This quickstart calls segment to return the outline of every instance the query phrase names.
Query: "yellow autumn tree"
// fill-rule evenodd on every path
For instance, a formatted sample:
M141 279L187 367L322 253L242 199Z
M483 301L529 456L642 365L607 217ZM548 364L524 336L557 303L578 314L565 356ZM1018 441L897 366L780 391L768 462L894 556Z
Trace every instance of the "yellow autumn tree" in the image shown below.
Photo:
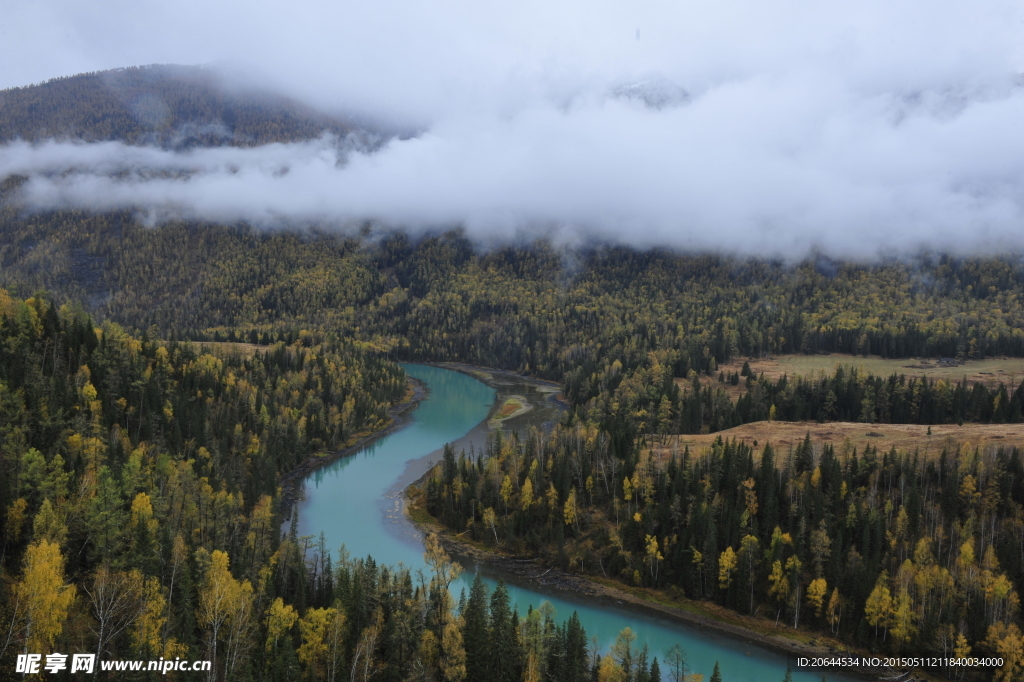
M1024 674L1024 637L1016 623L1007 625L1001 622L997 622L989 627L987 634L986 645L1003 658L1003 665L995 673L994 678L995 682L1009 682L1013 680L1020 680Z
M200 563L207 563L203 581L199 594L199 606L197 613L199 623L207 628L209 657L213 662L213 673L217 668L218 643L224 638L226 644L225 659L226 674L236 666L246 651L252 623L253 589L248 581L238 581L232 575L229 568L229 555L225 552L216 549L211 555L200 557Z
M298 618L298 614L291 605L286 605L282 598L278 597L271 604L267 611L266 623L267 637L265 645L265 651L269 652L273 650L279 638L291 630Z
M353 654L351 679L355 682L368 682L378 669L380 663L376 658L376 652L384 627L384 618L382 609L378 607L375 611L371 624L364 628L358 640Z
M573 488L570 492L563 509L563 513L565 525L570 526L574 526L577 521L578 514L575 489Z
M769 576L769 585L768 594L779 606L776 621L777 625L781 612L783 604L784 605L789 593L789 581L783 569L782 561L777 560L773 562L771 574Z
M627 476L623 480L623 498L627 505L628 511L632 511L630 506L634 496L634 488L631 481Z
M338 677L341 663L343 639L346 628L346 616L343 610L336 608L308 609L306 615L299 622L301 644L296 655L305 668L305 673L308 679L334 681ZM284 636L297 619L297 614L290 605L284 605L281 599L276 599L268 613L268 646L270 642L269 621L274 620L274 634L278 637Z
M818 578L811 581L807 589L807 601L814 610L816 615L820 618L824 602L824 598L827 593L827 581L823 578Z
M724 590L728 589L732 580L732 575L738 565L737 555L730 545L721 554L719 558L719 581L720 587Z
M27 506L27 501L23 498L19 498L12 503L7 509L7 522L4 529L4 537L7 542L16 543L20 541L23 528L25 523Z
M485 526L491 529L494 536L496 546L498 543L498 537L496 531L496 526L497 518L493 508L489 507L483 511L482 520Z
M647 535L645 539L646 554L650 567L652 579L657 583L658 570L661 562L664 558L659 549L659 544L656 536Z
M158 523L154 517L154 512L151 499L149 495L145 493L138 493L132 501L131 510L131 528L136 531L144 526L148 532L153 533L157 531Z
M746 571L749 590L750 611L752 616L754 610L754 587L757 575L757 571L762 553L760 543L757 537L750 535L745 535L742 540L738 557L742 562Z
M801 572L803 564L795 555L788 557L786 564L787 580L790 587L790 594L789 603L794 616L794 621L793 626L795 630L798 625L800 611L801 591Z
M44 539L59 547L65 543L68 532L68 527L63 515L59 513L49 499L45 499L33 520L33 538L38 541Z
M865 617L868 623L876 628L876 637L879 626L887 630L892 612L892 600L891 593L887 586L888 578L887 572L883 571L864 605Z
M466 676L466 653L463 642L462 629L465 621L460 617L455 617L450 610L445 610L445 622L442 635L441 656L440 665L443 678L446 682L463 682Z
M435 633L429 629L424 629L419 643L418 652L419 662L424 672L433 670L438 666L439 652L440 647Z
M25 649L30 652L47 652L51 650L51 645L61 633L70 608L76 597L76 587L66 584L64 574L64 558L58 545L44 539L30 545L25 552L23 578L14 588L15 613L21 616L24 624Z
M162 656L166 659L172 659L176 656L183 656L188 648L174 638L164 639L163 635L168 620L167 605L163 589L158 578L150 576L144 578L140 571L134 570L130 574L133 581L139 588L139 607L138 614L133 623L131 633L131 640L134 648L140 657L154 659Z
M345 618L336 608L312 608L307 610L306 614L299 622L299 626L302 643L297 652L298 658L305 668L305 672L308 678L313 680L324 679L327 673L331 649L330 633L335 620L340 617Z
M268 495L262 495L253 508L250 516L249 529L246 538L246 549L249 554L247 558L253 565L261 565L265 563L268 557L272 555L275 536L275 527L273 521L273 499Z
M83 585L83 589L90 602L95 623L92 630L97 642L96 654L98 659L105 653L110 642L137 619L142 609L143 578L138 570L126 572L114 571L104 564L95 571L90 585Z
M500 496L506 514L507 512L509 502L513 493L513 488L511 480L509 476L505 474L500 487Z
M904 588L899 591L892 608L891 625L890 630L899 648L911 640L917 632L916 621L916 614L908 590Z
M533 503L533 485L531 480L527 478L521 489L520 500L520 506L523 511L527 511Z
M837 634L842 612L842 599L840 594L838 588L834 588L830 597L828 605L828 620L832 632Z
M614 659L610 654L602 657L599 665L598 676L599 682L626 682L626 675L623 669Z

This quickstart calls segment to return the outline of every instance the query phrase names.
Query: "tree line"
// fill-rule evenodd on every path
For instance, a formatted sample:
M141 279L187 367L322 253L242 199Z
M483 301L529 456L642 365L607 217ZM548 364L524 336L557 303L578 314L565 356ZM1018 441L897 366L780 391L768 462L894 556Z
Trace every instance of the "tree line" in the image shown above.
M601 392L580 405L579 372L570 372L566 380L564 394L582 418L600 423L607 429L614 429L618 414L627 414L638 432L664 435L713 433L751 422L779 420L784 421L848 422L908 424L1019 423L1024 419L1024 382L1014 388L1001 383L993 388L964 378L957 382L894 373L884 378L851 366L838 365L832 373L821 372L806 376L756 377L745 368L745 389L735 399L728 389L740 383L740 371L728 378L721 372L717 383L705 380L693 371L688 382L676 382L671 369L656 362L627 376L614 364L600 377Z

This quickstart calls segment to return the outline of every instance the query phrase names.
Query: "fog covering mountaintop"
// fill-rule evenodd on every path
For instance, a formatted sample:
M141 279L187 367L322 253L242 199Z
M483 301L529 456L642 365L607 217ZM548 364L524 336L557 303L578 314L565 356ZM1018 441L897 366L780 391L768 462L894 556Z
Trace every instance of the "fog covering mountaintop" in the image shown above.
M352 124L280 95L264 91L224 87L223 79L211 70L192 66L156 65L118 69L58 78L33 86L0 90L0 142L57 140L100 141L121 141L136 145L153 145L166 148L182 149L199 146L249 146L314 139L328 132L342 137L355 129Z
M497 7L447 0L424 7L408 0L390 0L358 7L308 0L294 13L266 3L239 8L233 1L156 3L128 12L116 0L98 0L86 13L65 0L7 9L0 42L4 86L80 71L160 62L208 64L234 88L276 91L314 108L404 133L378 145L353 147L334 136L273 146L138 150L115 140L91 145L11 143L0 153L0 173L28 176L20 198L30 208L141 209L156 223L173 218L248 222L263 227L316 223L350 233L367 222L420 235L461 227L477 245L508 244L543 236L562 244L604 243L798 259L816 250L841 258L874 259L932 249L966 255L1024 250L1024 139L1020 2L985 0L980 4L870 1L847 7L788 0L768 7L748 0L638 3L529 2Z
M340 227L307 192L320 176L335 174L334 199L360 196L352 166L378 172L395 140L370 152L345 147L343 140L370 139L366 133L286 99L230 89L204 68L151 67L75 77L0 94L0 133L36 124L73 142L15 143L0 160L1 177L23 158L32 158L35 174L8 177L0 187L0 285L26 298L40 289L140 330L155 324L160 333L211 339L216 330L242 329L246 335L325 325L397 350L405 357L459 359L531 371L559 379L583 357L591 357L595 337L627 364L642 363L648 352L687 347L672 364L702 367L737 356L784 352L867 352L891 356L1024 354L1024 302L1018 294L1024 278L1019 258L982 259L944 256L936 249L903 262L844 263L819 252L805 260L773 261L770 247L753 259L729 257L729 251L744 251L715 231L705 237L724 245L717 256L611 248L601 241L560 249L556 238L501 247L518 236L491 224L452 231L397 228L364 220ZM291 178L288 210L250 227L218 201L242 191L257 205ZM688 94L654 78L620 91L626 106L686 107ZM33 194L61 186L77 174L95 181L79 187L87 201L32 205ZM147 204L158 187L174 187L202 210L189 214ZM131 102L166 102L167 118L147 120ZM647 342L634 338L637 324L649 330ZM222 132L187 136L205 126ZM398 195L383 193L380 200L401 203ZM869 241L863 234L851 233L850 241ZM489 254L480 242L500 247ZM964 228L965 243L977 238ZM242 148L256 138L266 143Z

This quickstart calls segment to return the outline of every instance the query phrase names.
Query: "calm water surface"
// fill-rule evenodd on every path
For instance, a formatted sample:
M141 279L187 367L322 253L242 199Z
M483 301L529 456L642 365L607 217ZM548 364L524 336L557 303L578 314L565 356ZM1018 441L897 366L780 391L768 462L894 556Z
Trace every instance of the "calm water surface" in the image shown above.
M404 428L381 439L356 454L317 471L306 480L306 500L299 505L299 531L305 535L325 534L328 548L344 546L354 557L371 555L380 563L407 565L414 570L424 566L422 536L401 514L402 490L442 457L440 451L446 443L454 443L457 449L481 446L488 430L484 422L497 398L512 393L525 396L538 407L510 427L522 427L552 418L556 412L532 386L511 384L497 391L467 374L430 366L403 365L408 374L426 383L431 394L413 411L411 421ZM677 642L686 650L688 668L709 678L716 659L726 682L781 682L787 665L786 656L616 604L582 600L567 594L541 591L538 587L509 584L510 594L521 615L546 600L554 606L559 622L576 610L589 636L596 636L606 650L620 630L628 626L637 634L637 648L647 644L651 655L663 663L665 652ZM453 595L469 588L474 570L479 570L492 589L498 575L482 567L468 567L459 584L453 584ZM821 673L793 671L795 682L820 682ZM828 676L834 682L854 678Z

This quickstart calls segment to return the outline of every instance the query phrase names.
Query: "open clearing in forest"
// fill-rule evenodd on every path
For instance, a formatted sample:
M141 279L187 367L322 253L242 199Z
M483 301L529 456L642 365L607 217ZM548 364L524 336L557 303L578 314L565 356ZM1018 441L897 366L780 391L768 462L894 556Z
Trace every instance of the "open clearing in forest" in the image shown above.
M952 424L932 425L930 436L927 425L907 424L872 424L848 422L831 422L827 423L801 422L761 421L710 434L669 436L665 437L647 436L653 451L666 460L674 452L680 452L688 445L692 453L699 453L710 447L719 436L726 440L736 439L756 447L758 453L768 441L779 454L786 454L791 446L796 446L809 433L814 443L830 442L840 452L847 443L861 452L869 443L880 451L896 447L898 451L913 451L916 447L922 453L938 454L944 446L954 450L960 443L969 443L973 446L1014 447L1024 448L1024 424Z
M208 353L215 356L222 357L233 355L239 355L245 358L253 357L258 352L266 352L270 350L270 346L262 346L254 344L238 342L219 342L203 341L201 342L190 342L194 346L202 353Z
M958 365L941 364L937 358L913 358L891 359L874 356L859 356L835 353L810 355L783 355L757 359L738 358L721 364L713 376L701 375L701 386L718 386L726 389L733 401L746 393L745 378L741 377L739 386L718 383L718 373L723 371L727 375L740 372L744 362L749 362L752 371L759 376L763 373L766 378L777 379L784 375L808 377L812 374L832 374L838 365L855 367L860 371L887 378L893 374L903 374L909 378L925 376L932 380L943 379L957 383L966 377L969 383L982 383L989 387L996 387L1001 383L1014 388L1024 379L1024 358L995 357L978 360L970 360ZM690 382L678 377L675 381L685 388Z
M930 379L944 379L958 382L966 376L968 382L980 382L996 387L1000 382L1008 384L1020 382L1024 375L1024 358L990 358L979 360L969 360L959 365L942 365L937 358L913 358L889 359L876 356L858 356L842 354L814 355L784 355L765 359L749 360L751 369L759 375L763 372L766 377L777 378L785 374L807 376L811 374L833 373L837 365L852 366L878 376L888 377L894 373L915 377L926 376ZM742 358L720 365L719 370L727 373L740 371L744 362Z

